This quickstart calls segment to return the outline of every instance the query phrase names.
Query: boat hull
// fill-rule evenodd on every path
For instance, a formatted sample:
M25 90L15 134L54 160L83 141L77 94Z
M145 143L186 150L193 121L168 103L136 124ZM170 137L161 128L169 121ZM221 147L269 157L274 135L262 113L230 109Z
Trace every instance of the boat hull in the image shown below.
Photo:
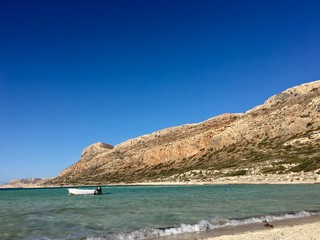
M74 195L96 195L97 193L98 192L94 189L82 189L70 188L68 189L69 193L69 194Z

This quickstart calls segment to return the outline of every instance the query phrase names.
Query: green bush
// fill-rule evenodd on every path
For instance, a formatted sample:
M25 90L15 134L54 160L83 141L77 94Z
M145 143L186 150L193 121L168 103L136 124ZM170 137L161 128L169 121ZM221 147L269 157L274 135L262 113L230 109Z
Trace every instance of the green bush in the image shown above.
M295 172L306 171L304 172L312 171L316 170L320 168L320 158L318 157L316 158L314 158L306 160L294 167L290 168L290 171Z
M239 171L235 171L225 174L225 176L242 176L247 174L247 171L245 170L237 170Z
M273 167L268 167L261 169L261 172L265 174L270 173L278 173L286 170L286 168L284 166L280 165L279 166Z

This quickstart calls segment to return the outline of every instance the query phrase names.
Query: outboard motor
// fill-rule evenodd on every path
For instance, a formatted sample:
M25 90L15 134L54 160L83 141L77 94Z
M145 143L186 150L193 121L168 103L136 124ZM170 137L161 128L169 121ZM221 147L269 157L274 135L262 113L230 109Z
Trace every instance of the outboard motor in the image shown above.
M102 188L99 186L97 189L96 187L95 194L99 194L97 195L102 194Z

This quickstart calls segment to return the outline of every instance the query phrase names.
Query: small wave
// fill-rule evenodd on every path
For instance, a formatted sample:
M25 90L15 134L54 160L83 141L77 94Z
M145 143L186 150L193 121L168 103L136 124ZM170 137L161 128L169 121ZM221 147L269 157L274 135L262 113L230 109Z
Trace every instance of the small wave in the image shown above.
M309 211L300 211L302 212L284 213L286 214L274 215L260 216L247 218L239 219L234 219L226 220L224 224L220 226L235 226L248 224L259 223L264 220L271 221L275 221L287 219L295 219L300 218L309 217L313 215L317 214L317 212Z
M302 212L288 213L277 215L273 215L261 216L245 218L221 220L201 220L195 224L182 224L178 226L167 227L150 229L141 229L130 233L126 233L114 234L101 237L88 237L87 240L135 240L150 239L180 234L193 233L209 231L229 226L237 226L249 224L260 223L264 220L270 221L274 221L288 219L294 219L298 218L309 217L313 215L320 214L319 212L309 211L300 211Z

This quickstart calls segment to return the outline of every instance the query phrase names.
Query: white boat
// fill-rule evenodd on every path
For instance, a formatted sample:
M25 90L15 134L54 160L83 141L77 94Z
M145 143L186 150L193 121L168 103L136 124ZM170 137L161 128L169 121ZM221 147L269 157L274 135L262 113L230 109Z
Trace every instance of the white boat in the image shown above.
M84 189L72 188L68 188L69 194L74 195L95 195L102 194L102 190L101 187L96 188L98 189Z

